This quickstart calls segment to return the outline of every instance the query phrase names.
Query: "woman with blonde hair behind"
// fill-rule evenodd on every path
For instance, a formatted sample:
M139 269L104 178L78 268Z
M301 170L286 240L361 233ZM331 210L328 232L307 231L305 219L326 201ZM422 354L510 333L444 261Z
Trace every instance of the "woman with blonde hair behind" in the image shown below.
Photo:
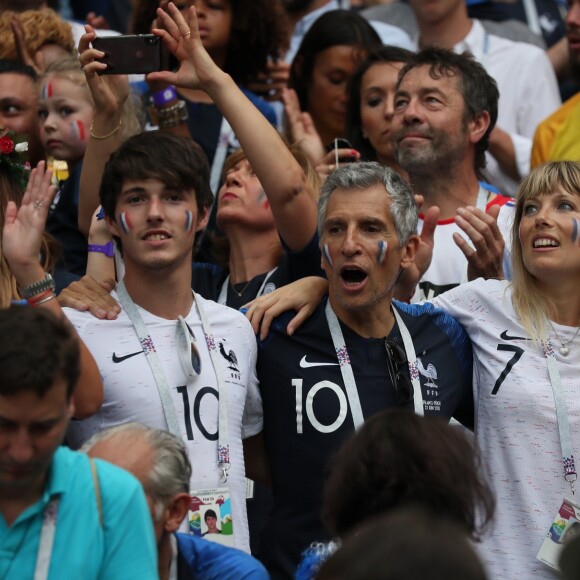
M580 244L580 162L555 162L541 165L520 184L513 227L513 282L478 279L437 297L434 302L448 311L463 324L473 343L476 420L476 437L489 467L497 498L495 530L482 543L482 555L493 578L557 578L556 571L536 557L565 498L574 498L577 469L574 458L580 451Z

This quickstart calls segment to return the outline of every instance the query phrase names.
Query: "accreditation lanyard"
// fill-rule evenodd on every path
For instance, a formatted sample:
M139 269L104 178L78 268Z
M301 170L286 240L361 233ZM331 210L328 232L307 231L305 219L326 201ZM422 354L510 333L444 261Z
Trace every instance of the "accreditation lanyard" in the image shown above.
M227 305L227 297L228 289L230 282L230 277L229 274L222 285L218 299L218 303L223 305ZM277 266L267 273L256 295L252 299L258 298L263 295L265 287L269 279L272 275L277 269Z
M160 397L166 421L170 432L182 439L182 434L166 377L151 337L137 307L127 292L124 281L117 286L117 292L121 305L132 323L153 374ZM192 292L194 297L194 304L200 317L205 338L217 380L218 394L218 457L217 462L221 475L221 483L227 482L230 461L226 388L215 343L205 311L196 294ZM178 332L182 330L182 325L178 323Z
M564 472L564 478L570 485L573 495L575 492L575 483L577 475L572 447L569 419L566 403L564 397L561 378L551 340L549 338L545 341L542 341L543 350L547 365L549 376L554 398L556 411Z
M229 143L234 133L228 121L223 116L222 120L217 144L210 173L210 186L215 198L219 189L224 164L227 154Z
M346 345L339 321L328 300L325 309L326 316L347 394L355 428L360 428L364 422L360 401L352 368ZM408 362L410 376L413 387L414 409L416 414L424 415L424 407L414 346L409 332L397 310L393 306L393 312L400 331ZM388 355L385 349L385 357Z
M481 210L485 212L487 205L487 201L489 197L489 192L480 185L477 199L476 204L476 208ZM461 279L460 284L468 283L468 263L466 263L462 275Z
M34 580L46 580L48 577L56 529L57 516L60 499L61 498L57 497L50 500L43 511L43 518L34 576Z

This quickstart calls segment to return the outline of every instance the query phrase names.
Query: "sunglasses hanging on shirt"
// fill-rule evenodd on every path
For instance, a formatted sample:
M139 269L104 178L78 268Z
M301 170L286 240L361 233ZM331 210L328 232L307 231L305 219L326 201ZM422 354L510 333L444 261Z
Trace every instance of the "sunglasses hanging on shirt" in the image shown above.
M390 339L385 339L385 347L387 354L387 364L391 381L397 393L399 404L404 404L408 403L413 399L414 393L414 388L408 373L408 359L405 350L399 345Z
M181 364L188 380L194 379L201 374L201 358L197 348L195 335L183 317L179 315L178 320L178 353Z

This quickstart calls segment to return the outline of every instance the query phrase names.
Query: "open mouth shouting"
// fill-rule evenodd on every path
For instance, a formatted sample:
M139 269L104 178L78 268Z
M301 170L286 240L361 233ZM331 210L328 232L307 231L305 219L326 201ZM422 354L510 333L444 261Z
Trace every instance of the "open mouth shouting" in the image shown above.
M339 273L340 279L345 287L351 290L356 290L362 287L368 277L367 272L357 266L351 265L341 267Z

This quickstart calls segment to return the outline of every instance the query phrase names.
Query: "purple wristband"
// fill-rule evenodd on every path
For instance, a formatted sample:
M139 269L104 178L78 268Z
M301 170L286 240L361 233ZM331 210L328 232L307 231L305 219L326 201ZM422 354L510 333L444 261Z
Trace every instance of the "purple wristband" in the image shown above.
M114 242L110 241L104 245L88 244L88 252L95 252L102 253L108 257L114 257Z
M160 107L178 99L177 92L173 86L170 86L165 89L161 91L157 92L152 95L153 102L156 107Z

